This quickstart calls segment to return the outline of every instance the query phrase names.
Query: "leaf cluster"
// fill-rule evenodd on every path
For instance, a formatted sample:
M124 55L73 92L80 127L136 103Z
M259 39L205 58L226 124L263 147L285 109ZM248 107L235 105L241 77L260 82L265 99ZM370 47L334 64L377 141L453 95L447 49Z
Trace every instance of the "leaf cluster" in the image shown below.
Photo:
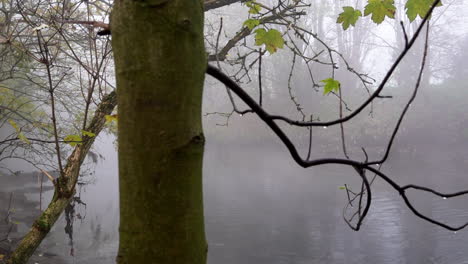
M245 3L248 8L249 6L249 13L252 14L259 14L261 10L261 6L254 1L249 1Z
M371 16L371 20L376 24L380 24L384 21L386 17L393 19L395 18L395 13L397 9L395 5L394 0L367 0L367 4L364 8L364 16ZM430 9L434 2L433 0L407 0L405 6L406 14L408 18L411 22L415 20L418 15L422 19L427 13ZM356 23L362 15L362 12L360 10L350 6L344 6L343 11L339 14L337 19L337 23L342 24L343 31L349 28L349 26L355 26ZM438 6L442 6L442 2L439 2Z

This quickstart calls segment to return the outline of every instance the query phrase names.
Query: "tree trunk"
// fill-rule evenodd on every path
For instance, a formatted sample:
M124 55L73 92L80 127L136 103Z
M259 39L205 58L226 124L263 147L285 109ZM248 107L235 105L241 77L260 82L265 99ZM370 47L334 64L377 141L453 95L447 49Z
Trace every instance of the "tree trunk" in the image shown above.
M202 197L202 165L204 138L202 133L201 116L202 93L206 64L203 31L203 1L195 0L119 0L115 2L111 17L112 39L117 81L119 113L118 139L120 199L120 243L117 263L205 264L207 250L204 231L203 202Z

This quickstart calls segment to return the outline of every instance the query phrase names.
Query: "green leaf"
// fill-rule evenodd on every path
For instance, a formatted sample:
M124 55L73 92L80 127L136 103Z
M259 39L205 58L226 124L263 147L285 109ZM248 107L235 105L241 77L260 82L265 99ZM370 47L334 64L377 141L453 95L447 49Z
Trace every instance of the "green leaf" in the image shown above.
M259 14L259 13L261 10L261 6L253 1L250 1L245 3L248 8L249 6L249 13L252 14Z
M66 143L73 147L79 144L81 144L82 139L81 136L77 135L69 135L64 138L65 143Z
M434 2L433 0L408 0L406 4L405 3L406 13L408 17L411 22L415 20L415 18L419 15L420 18L423 18L427 13ZM438 2L440 3L436 6L442 6L442 2Z
M83 136L94 137L97 135L94 133L83 130L82 131Z
M344 186L339 186L340 191L341 190L345 190L347 188Z
M382 23L384 21L385 17L386 16L390 18L394 18L395 14L396 8L394 4L394 0L368 0L368 4L365 7L364 12L364 16L372 15L371 17L372 21L378 24Z
M260 20L256 19L246 19L248 20L244 21L243 25L250 29L251 30L260 24Z
M343 8L344 12L340 13L337 19L337 23L342 23L343 30L346 30L350 25L355 26L355 25L357 21L362 15L361 11L359 10L355 10L353 7L349 6L344 6Z
M325 95L333 91L337 92L340 88L340 82L332 78L328 78L321 81L321 82L325 83L324 89L324 93L323 94Z
M271 29L267 31L263 28L260 28L255 31L256 35L255 36L255 45L259 46L264 45L271 55L272 54L276 52L278 48L283 48L284 46L284 40L281 34L278 30L272 29Z

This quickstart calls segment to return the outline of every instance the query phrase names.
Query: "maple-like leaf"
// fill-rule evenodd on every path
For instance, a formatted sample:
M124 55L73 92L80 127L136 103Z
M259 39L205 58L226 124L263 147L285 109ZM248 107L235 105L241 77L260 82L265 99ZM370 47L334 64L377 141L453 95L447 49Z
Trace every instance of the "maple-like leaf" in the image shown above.
M394 0L368 0L368 4L365 7L364 12L364 16L372 15L371 16L372 21L376 23L377 24L379 24L383 22L386 16L390 18L394 18L396 8L394 4Z
M281 34L282 33L277 30L273 29L268 30L268 31L263 28L258 28L260 29L255 30L256 35L255 36L255 45L260 46L264 44L267 51L271 54L275 53L276 52L278 48L283 48L284 46L284 40Z
M434 2L433 0L408 0L405 5L406 11L406 13L410 21L414 21L418 14L420 18L426 17L425 16ZM441 6L443 2L439 2L437 6Z
M324 89L324 93L323 94L325 95L333 91L337 93L340 88L340 82L332 78L328 78L321 81L321 82L325 83Z
M361 11L357 10L350 6L344 6L343 8L343 12L339 14L337 21L337 23L342 23L343 30L346 30L350 25L354 26L357 21L362 15Z

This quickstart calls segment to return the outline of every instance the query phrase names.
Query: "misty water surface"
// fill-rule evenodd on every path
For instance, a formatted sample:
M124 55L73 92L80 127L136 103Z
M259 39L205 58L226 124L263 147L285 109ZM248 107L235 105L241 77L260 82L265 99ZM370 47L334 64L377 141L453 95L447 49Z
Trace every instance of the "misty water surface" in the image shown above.
M466 230L456 233L441 229L419 219L408 211L397 194L381 181L374 186L374 200L368 217L359 233L350 230L341 218L342 208L346 200L344 191L339 189L344 183L359 186L353 171L343 167L327 166L305 170L294 164L285 148L279 144L229 144L207 140L204 162L204 187L206 230L209 247L209 264L271 263L468 263L468 253L465 249L468 234ZM98 148L105 158L98 163L95 176L88 176L93 182L81 188L81 199L87 206L77 205L75 214L79 213L81 219L75 218L73 229L73 247L64 230L66 223L64 214L29 263L113 263L118 247L118 191L116 155L111 137L100 137ZM440 161L419 160L414 153L411 161L403 152L396 160L390 160L386 171L400 177L402 182L410 181L448 190L468 187L467 180L463 181L463 170L454 166L450 169L440 169L437 162L451 162L448 157L439 156ZM12 220L21 222L9 236L14 240L24 234L38 212L39 198L37 176L23 175L28 183L22 186L15 185L11 178L2 177L1 208L6 208L6 197L13 191L13 205L15 209L11 216ZM448 200L422 195L413 195L417 206L429 215L455 223L460 223L468 219L467 199ZM444 178L429 174L432 172L444 172ZM51 190L44 195L50 198ZM392 166L399 162L400 167Z

